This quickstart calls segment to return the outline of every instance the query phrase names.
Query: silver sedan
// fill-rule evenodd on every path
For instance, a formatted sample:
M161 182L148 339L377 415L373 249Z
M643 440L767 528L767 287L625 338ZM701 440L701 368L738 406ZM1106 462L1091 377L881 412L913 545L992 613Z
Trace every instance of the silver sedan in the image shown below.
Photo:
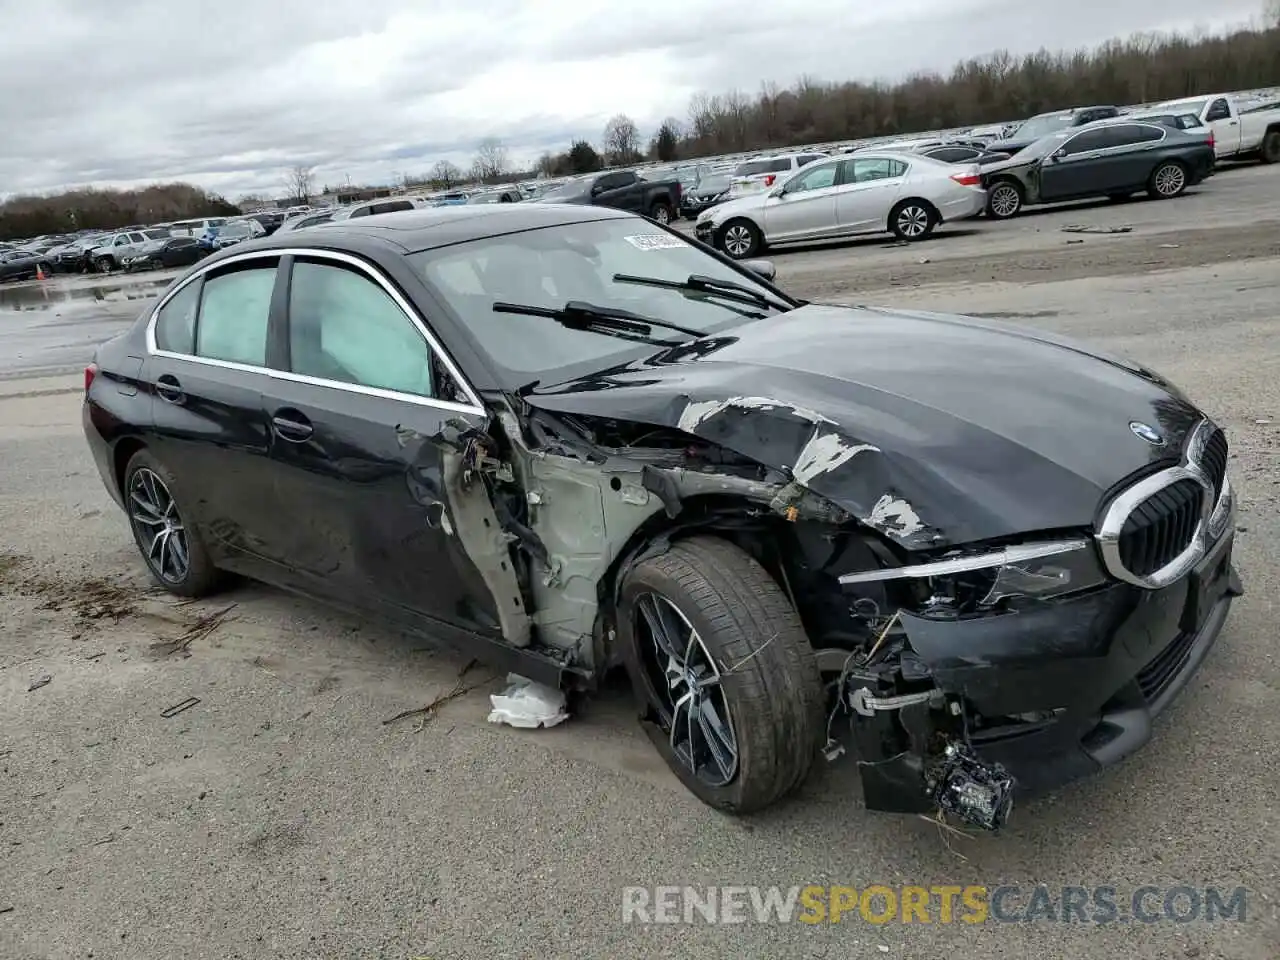
M987 199L977 165L949 164L911 153L875 151L814 162L768 192L723 203L700 214L696 223L696 237L738 260L755 256L767 246L833 239L888 231L905 241L925 240L939 223L979 216Z

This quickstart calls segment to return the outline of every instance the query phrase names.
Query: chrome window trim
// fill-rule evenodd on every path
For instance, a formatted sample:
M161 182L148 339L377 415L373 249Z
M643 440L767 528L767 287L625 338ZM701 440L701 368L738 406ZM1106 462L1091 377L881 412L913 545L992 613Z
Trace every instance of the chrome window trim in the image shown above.
M1182 462L1147 477L1116 495L1108 505L1095 535L1107 571L1117 579L1148 590L1160 589L1175 582L1190 572L1228 530L1226 521L1235 514L1234 496L1225 477L1222 490L1215 503L1212 480L1201 467L1201 459L1214 426L1208 419L1203 419L1194 428L1186 444ZM1120 534L1131 512L1150 496L1171 485L1187 479L1197 482L1202 492L1200 517L1187 547L1165 566L1145 577L1130 572L1121 561L1119 553Z
M407 401L418 405L483 416L487 415L477 393L413 307L378 270L360 258L342 252L307 248L286 247L238 254L200 268L171 290L153 308L147 324L145 342L149 355L244 372L263 374L274 379L323 387L380 398ZM331 380L246 364L201 357L197 355L159 349L156 344L155 329L160 311L182 290L209 272L228 265L259 259L278 259L286 256L305 257L330 260L356 268L375 282L396 304L422 336L472 404L467 404Z

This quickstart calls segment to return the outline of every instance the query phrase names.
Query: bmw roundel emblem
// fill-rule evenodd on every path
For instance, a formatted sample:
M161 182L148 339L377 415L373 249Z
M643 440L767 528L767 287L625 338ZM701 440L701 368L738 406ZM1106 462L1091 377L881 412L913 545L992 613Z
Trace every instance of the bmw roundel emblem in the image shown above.
M1137 421L1130 421L1129 428L1134 435L1150 444L1154 446L1162 446L1166 443L1164 437L1154 428L1147 424Z

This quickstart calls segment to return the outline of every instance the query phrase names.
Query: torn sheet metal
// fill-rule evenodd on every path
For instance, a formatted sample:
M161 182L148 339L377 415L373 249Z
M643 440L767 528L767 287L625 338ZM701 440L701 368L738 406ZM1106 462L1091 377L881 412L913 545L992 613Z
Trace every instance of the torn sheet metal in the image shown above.
M818 475L837 469L860 453L867 451L880 452L874 445L848 443L835 433L815 433L814 437L809 441L801 451L792 472L794 479L798 482L806 485Z
M911 504L904 499L885 494L874 505L869 516L864 519L866 523L876 529L896 538L909 538L923 530L925 526Z
M730 409L753 410L762 412L780 410L813 424L829 424L834 425L834 421L813 410L788 404L781 401L765 397L739 396L717 401L690 402L685 408L678 421L678 428L693 434L699 424Z

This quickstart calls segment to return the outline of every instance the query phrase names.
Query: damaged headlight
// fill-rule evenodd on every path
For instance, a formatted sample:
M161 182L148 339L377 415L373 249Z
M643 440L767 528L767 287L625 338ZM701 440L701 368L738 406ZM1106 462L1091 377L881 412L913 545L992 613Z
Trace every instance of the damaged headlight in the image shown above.
M1088 589L1108 581L1092 542L1087 538L1022 544L987 552L955 556L920 564L846 574L839 577L840 583L846 585L902 579L950 580L968 583L979 588L976 598L981 606L989 606L1004 598L1019 597L1049 598Z

